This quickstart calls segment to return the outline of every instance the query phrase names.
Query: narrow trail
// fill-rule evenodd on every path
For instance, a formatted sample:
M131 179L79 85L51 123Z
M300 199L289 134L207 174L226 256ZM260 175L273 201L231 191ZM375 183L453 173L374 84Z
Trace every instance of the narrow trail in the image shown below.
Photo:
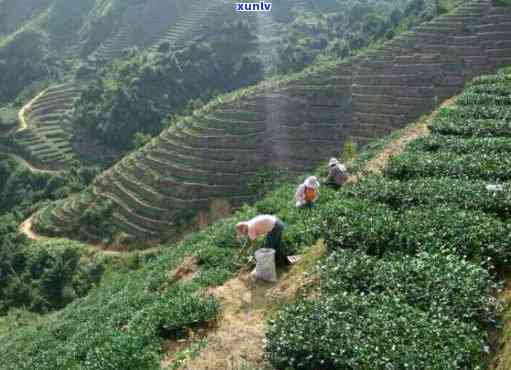
M436 115L439 110L453 103L457 96L453 96L445 101L432 113L422 118L415 124L405 129L401 135L396 139L387 144L379 153L376 157L368 161L363 169L358 173L350 176L347 182L356 182L359 178L371 173L376 174L381 174L387 163L389 158L402 152L407 145L412 141L421 136L428 136L430 133L428 127L428 125Z
M179 369L196 370L237 370L246 366L250 368L265 368L266 364L264 358L265 319L270 311L281 303L287 301L292 300L300 289L314 281L314 277L305 277L304 272L313 267L324 252L321 242L310 249L302 259L287 272L280 274L279 280L275 285L262 282L254 282L247 271L241 271L238 275L221 286L210 289L209 293L217 298L221 306L221 312L216 328L207 333L207 345L197 356ZM440 109L452 103L456 97L452 97L439 106L435 111L408 128L397 138L386 144L379 154L367 162L363 169L357 174L350 177L348 182L356 182L359 178L371 173L381 174L387 163L389 158L402 152L408 143L421 136L429 135L428 125ZM184 346L169 346L167 353L162 362L162 367L168 366L172 361L173 356Z
M29 128L25 118L25 111L30 110L34 102L36 101L47 92L49 88L46 88L38 94L26 104L22 107L18 113L18 118L19 126L16 132L19 132Z
M319 242L306 252L302 259L286 271L279 272L279 279L277 283L269 283L254 280L249 271L245 270L240 271L237 276L220 286L209 288L208 293L214 296L221 304L221 313L216 327L207 333L207 346L200 352L196 358L192 359L181 369L194 370L206 369L211 370L238 370L245 367L263 369L267 367L263 352L265 336L265 323L268 313L278 305L294 298L299 290L314 281L314 277L305 277L304 272L310 269L325 252L323 242ZM173 355L183 346L170 346L166 356L162 361L162 368L171 363Z
M108 250L106 246L99 244L87 244L81 243L87 246L88 250L91 252L97 252L101 253L106 256L123 256L136 253L143 254L148 254L156 252L161 251L161 247L156 247L148 248L143 250L129 251L124 251ZM53 238L42 235L36 233L33 229L33 217L36 215L34 214L27 219L19 225L19 231L27 237L28 239L36 241L43 241L50 240Z
M507 370L511 369L511 271L508 271L502 275L502 281L504 281L504 285L498 295L499 300L503 303L504 310L501 314L502 328L492 334L495 338L495 350L487 370Z
M14 128L3 136L7 137L28 129L29 127L26 121L25 116L26 111L31 109L32 105L42 96L46 93L49 88L46 88L38 94L33 98L19 110L18 115L18 126ZM33 172L42 173L53 174L59 172L59 171L48 170L35 167L26 160L20 156L16 154L10 153L10 149L4 146L0 145L0 152L10 156L22 165L28 168Z
M60 171L48 170L35 167L22 157L16 154L10 153L10 149L0 144L0 153L11 157L12 158L21 165L28 168L31 171L37 173L54 174L56 174Z
M48 239L47 237L41 236L36 234L32 229L32 224L33 216L29 218L20 225L20 232L26 235L27 238L31 240L41 240Z

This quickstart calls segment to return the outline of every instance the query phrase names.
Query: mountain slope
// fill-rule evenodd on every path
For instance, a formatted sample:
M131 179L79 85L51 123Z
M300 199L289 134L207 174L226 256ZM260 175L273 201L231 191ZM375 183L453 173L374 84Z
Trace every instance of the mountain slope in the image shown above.
M227 199L234 207L253 198L254 190L249 186L264 168L287 168L296 174L314 168L322 161L338 152L344 139L350 136L359 144L364 144L376 137L380 137L428 112L440 101L460 91L465 81L476 75L490 71L509 62L511 57L511 12L509 8L495 7L487 0L479 0L464 4L453 11L413 30L349 62L315 67L285 80L264 82L253 88L221 98L190 116L182 119L141 150L128 156L110 170L97 178L92 187L93 204L100 204L108 199L114 202L114 213L110 222L129 239L150 240L175 236L179 224L185 223L200 211L207 212L215 199ZM82 226L75 217L56 227L50 214L58 212L58 205L55 211L45 210L34 219L37 230L75 235ZM82 214L89 205L78 203L82 208L74 210L76 214Z
M231 352L221 346L235 341L238 335L249 333L257 346L262 343L261 325L247 320L262 320L262 312L249 312L268 308L271 297L265 294L263 285L252 285L241 280L248 274L238 269L249 264L247 260L259 243L244 249L235 238L235 223L259 213L274 213L286 223L283 247L287 253L303 252L312 259L303 268L313 273L317 258L325 253L331 256L319 264L321 275L303 275L292 270L291 279L307 278L301 282L321 291L306 289L300 283L284 278L279 297L292 299L270 324L266 349L275 368L289 367L318 369L327 363L331 369L343 369L351 362L362 368L372 368L369 363L378 361L374 368L405 367L411 358L420 368L475 369L485 366L489 342L487 330L493 321L496 311L494 295L496 286L491 270L493 263L503 267L510 256L509 243L509 189L490 197L484 187L496 172L473 173L475 167L446 163L457 174L440 178L420 174L411 181L402 178L398 170L405 167L412 172L417 164L404 160L413 152L420 151L425 157L433 152L453 154L476 151L483 164L492 159L487 154L498 153L501 158L509 158L509 133L498 127L499 117L506 116L510 105L502 105L502 89L511 81L508 70L493 76L476 79L453 106L443 108L428 125L434 137L414 139L424 131L424 121L394 136L379 146L382 151L358 158L362 168L381 170L390 152L394 155L384 173L391 177L372 176L338 190L323 189L313 213L306 214L290 201L296 182L285 183L264 199L199 233L194 233L177 245L168 245L156 255L138 261L138 270L115 274L86 297L73 303L36 325L24 325L13 332L0 336L0 345L4 351L0 359L0 369L107 368L140 370L160 368L167 343L190 341L192 346L184 351L197 353L197 347L207 346L195 361L187 364L194 369L209 368L232 369L248 360L260 361L258 352L246 357L241 352L251 344L246 342ZM227 321L214 325L221 314L236 316L239 330L230 335L236 327ZM315 251L306 250L323 237L329 249ZM487 126L473 126L474 120L486 118ZM308 293L305 303L292 298ZM174 358L181 362L187 352L183 352ZM456 212L441 212L451 206ZM301 365L295 364L291 357L300 359ZM460 172L470 177L460 180ZM477 176L485 176L485 181L476 180ZM464 136L454 137L462 129ZM393 346L386 345L391 336ZM386 256L378 252L392 251Z

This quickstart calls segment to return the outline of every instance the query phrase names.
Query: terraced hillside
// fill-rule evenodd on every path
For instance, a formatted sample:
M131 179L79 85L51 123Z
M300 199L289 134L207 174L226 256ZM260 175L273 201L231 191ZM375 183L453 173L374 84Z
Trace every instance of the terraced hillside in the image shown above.
M112 221L119 230L136 239L153 239L173 234L172 226L201 210L207 210L215 199L226 198L236 205L252 199L253 190L250 184L259 171L268 166L289 168L293 172L300 173L312 169L330 156L338 153L344 139L351 135L360 145L384 135L429 111L443 99L459 92L467 80L478 74L493 70L511 60L511 12L509 8L495 7L487 0L478 0L462 5L453 12L432 21L350 62L313 68L286 80L262 83L252 89L222 98L176 124L141 150L127 157L94 182L95 205L102 199L111 199L115 205ZM51 217L36 218L36 227L43 231L56 223ZM76 228L77 219L69 218L61 230Z
M156 48L161 42L168 42L173 45L191 38L198 32L203 29L205 17L214 16L215 12L222 11L228 4L220 0L209 1L201 0L194 0L183 3L178 3L167 1L150 0L144 3L136 4L128 7L124 14L118 30L97 49L91 56L92 58L111 59L119 56L123 50L135 46L143 49L152 46Z
M153 47L155 49L162 43L167 43L178 46L186 40L192 38L202 30L208 18L216 16L223 11L231 10L228 2L220 0L209 1L205 0L194 0L188 2L184 8L178 10L178 14L176 18L176 23L171 25L162 36L157 41Z
M375 369L488 369L497 324L499 280L494 268L509 265L511 170L495 163L509 163L510 141L509 125L502 125L509 112L511 78L509 68L497 75L478 78L456 99L428 119L431 136L427 137L426 121L422 120L377 146L379 150L363 154L353 165L364 171L377 168L385 174L365 176L340 190L323 189L313 213L306 215L287 200L297 183L287 181L262 200L201 232L191 234L180 243L163 245L159 252L138 260L137 269L117 269L87 296L38 321L24 323L0 335L0 368L5 370L75 368L148 369L184 367L188 369ZM278 215L286 224L283 250L304 256L289 272L280 272L278 284L269 286L251 283L249 258L259 242L244 250L234 236L236 223L267 211ZM509 354L492 363L499 369L509 369ZM489 192L485 186L500 179L503 191ZM304 218L310 219L317 226L304 232ZM502 344L509 346L508 331L501 334ZM264 320L271 311L271 320Z
M68 163L74 158L73 151L70 144L71 126L66 119L67 115L79 93L78 84L71 82L50 87L43 91L20 110L19 119L20 128L14 135L14 142L23 148L31 161L46 168L60 168Z
M202 19L210 14L221 2L206 2L199 0L184 4L180 10L174 2L162 2L155 0L129 6L125 12L119 28L113 36L107 40L92 54L92 58L99 58L105 60L109 60L119 56L124 49L133 46L143 47L153 45L160 39L172 42L183 41L202 29ZM38 95L37 100L29 103L27 108L20 112L20 117L24 117L28 129L21 130L15 137L15 142L20 145L34 163L49 168L59 169L73 158L73 152L69 142L71 128L68 118L68 114L73 102L87 82L71 82L54 86ZM78 43L64 52L67 58L76 57L80 52L81 45Z
M132 37L130 37L133 29L133 25L138 23L143 8L143 4L137 4L128 7L124 14L119 27L111 37L106 40L92 53L91 58L98 58L108 60L120 55L120 54L124 49L136 46L136 44Z

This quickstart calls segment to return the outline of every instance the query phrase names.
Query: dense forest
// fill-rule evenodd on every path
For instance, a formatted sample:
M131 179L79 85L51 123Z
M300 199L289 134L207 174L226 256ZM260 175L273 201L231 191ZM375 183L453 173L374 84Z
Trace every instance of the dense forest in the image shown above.
M79 169L56 175L33 171L6 156L2 156L0 163L0 279L0 315L6 314L10 308L24 308L31 311L42 313L61 308L77 297L84 296L93 285L98 283L102 273L102 264L93 258L82 258L86 249L78 243L67 240L30 241L19 230L19 225L35 208L48 201L63 198L74 192L82 190L98 172L92 169Z

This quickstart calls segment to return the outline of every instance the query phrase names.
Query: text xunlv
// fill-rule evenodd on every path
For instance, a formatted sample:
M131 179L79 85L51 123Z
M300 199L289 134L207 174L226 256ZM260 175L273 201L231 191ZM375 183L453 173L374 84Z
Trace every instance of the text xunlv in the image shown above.
M272 3L265 2L261 1L262 2L252 3L236 3L235 6L235 11L239 12L252 11L271 11L272 5Z

